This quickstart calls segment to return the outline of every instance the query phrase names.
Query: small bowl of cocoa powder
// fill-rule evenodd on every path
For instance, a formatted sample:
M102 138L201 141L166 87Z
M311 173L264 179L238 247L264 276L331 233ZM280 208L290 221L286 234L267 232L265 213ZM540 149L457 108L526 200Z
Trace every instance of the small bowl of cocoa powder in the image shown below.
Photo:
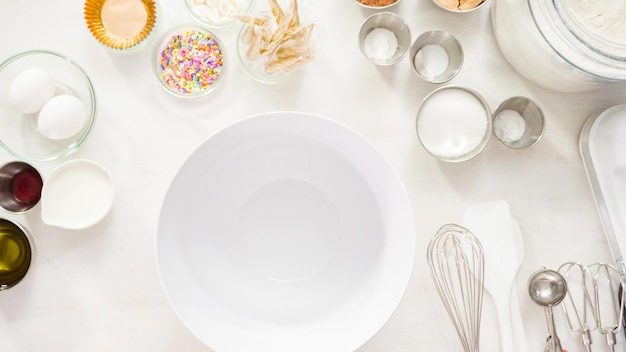
M357 4L365 8L372 9L383 9L388 8L400 2L400 0L354 0Z

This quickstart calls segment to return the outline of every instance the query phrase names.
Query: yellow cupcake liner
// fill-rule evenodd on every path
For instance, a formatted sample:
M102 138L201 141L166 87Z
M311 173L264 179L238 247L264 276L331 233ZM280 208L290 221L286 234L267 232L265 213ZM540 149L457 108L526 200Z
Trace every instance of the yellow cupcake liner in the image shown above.
M136 0L142 2L147 13L147 17L146 22L142 30L137 34L130 37L122 38L110 33L104 25L102 17L102 9L107 0L86 0L84 7L84 17L88 28L94 37L100 42L106 46L114 49L123 50L132 48L144 41L151 33L155 27L157 19L157 8L155 0Z

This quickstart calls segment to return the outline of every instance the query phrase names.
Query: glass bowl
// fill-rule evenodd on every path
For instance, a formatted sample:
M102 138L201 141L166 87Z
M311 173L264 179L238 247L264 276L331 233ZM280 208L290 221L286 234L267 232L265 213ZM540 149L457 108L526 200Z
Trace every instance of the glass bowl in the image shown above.
M0 126L0 145L16 158L28 161L47 161L56 160L66 156L77 150L87 138L94 126L96 115L96 97L93 85L85 71L73 60L62 54L50 51L40 50L21 52L9 58L0 64ZM16 78L22 73L32 69L44 70L51 77L54 83L54 95L69 94L79 99L83 104L87 114L85 123L78 132L65 139L51 139L42 134L38 127L38 111L31 113L21 113L9 102L9 93Z
M297 76L302 71L302 67L289 71L280 71L273 73L267 73L265 69L265 64L267 63L267 59L261 57L256 60L249 60L246 54L251 45L244 43L243 38L245 30L245 25L243 26L239 34L237 40L237 48L239 60L247 73L248 73L250 77L259 82L269 84L278 84L289 80Z
M235 17L229 17L230 15L239 14L244 14L248 13L254 4L255 0L184 0L187 8L194 19L202 25L212 28L221 28L230 27L239 22Z
M317 56L324 41L324 32L322 26L308 17L307 6L306 2L300 2L296 7L286 1L279 1L283 16L282 22L278 24L273 10L263 9L250 17L255 22L242 21L243 25L237 38L237 50L240 61L246 72L254 79L262 83L271 84L282 83L295 77ZM272 41L259 43L257 39L261 32L264 37L271 37ZM254 50L250 50L252 45L255 45ZM267 52L272 52L272 55L266 55ZM292 18L300 19L292 22ZM286 30L283 26L288 23Z
M191 25L183 25L171 29L158 41L153 54L153 67L156 78L164 89L175 96L183 98L196 98L205 96L214 90L222 81L226 73L226 59L222 42L214 33L203 27Z

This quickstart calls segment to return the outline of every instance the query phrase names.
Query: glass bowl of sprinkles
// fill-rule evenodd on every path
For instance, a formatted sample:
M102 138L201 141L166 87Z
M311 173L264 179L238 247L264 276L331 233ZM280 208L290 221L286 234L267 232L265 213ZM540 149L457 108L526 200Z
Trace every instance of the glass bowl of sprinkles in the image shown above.
M213 91L223 79L226 72L226 64L223 44L216 35L209 30L198 26L186 25L173 28L166 33L158 43L153 58L153 66L158 80L167 92L179 97L188 98L195 98L204 96Z
M256 0L185 0L187 7L193 18L201 24L211 28L229 27L237 23L238 23L236 16L248 13L254 4Z

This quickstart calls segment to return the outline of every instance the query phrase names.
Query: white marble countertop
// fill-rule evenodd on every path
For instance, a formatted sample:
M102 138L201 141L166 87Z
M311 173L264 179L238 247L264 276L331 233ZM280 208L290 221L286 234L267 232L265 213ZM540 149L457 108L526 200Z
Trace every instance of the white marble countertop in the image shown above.
M27 279L14 289L0 293L0 351L211 351L186 330L167 301L159 281L154 249L159 209L167 187L183 160L214 131L250 115L277 110L298 110L323 115L349 126L373 142L392 163L404 183L414 209L417 238L414 271L406 293L392 319L359 351L462 351L451 324L435 292L426 263L426 246L438 228L449 222L461 222L464 211L471 203L497 199L507 200L524 233L525 259L516 280L530 350L542 351L547 332L542 309L531 302L525 290L528 277L542 266L554 269L567 260L588 263L612 260L579 153L577 136L589 115L626 100L624 86L573 95L551 92L531 84L516 73L499 52L490 24L490 4L470 14L450 14L427 0L406 0L391 9L407 20L414 38L428 29L447 29L460 40L465 52L465 66L449 84L466 85L481 93L493 109L506 98L518 95L531 97L542 106L547 122L543 140L527 150L509 150L493 139L479 156L465 163L447 164L435 160L419 145L413 124L420 101L437 86L421 81L411 70L407 57L394 67L380 68L369 63L357 48L357 34L362 21L371 13L349 0L309 0L310 15L327 31L326 42L317 59L296 79L274 86L259 84L247 76L236 57L235 30L215 31L224 41L229 59L228 75L220 88L202 101L183 101L167 95L159 86L150 67L150 49L122 55L108 51L93 39L84 24L82 3L74 0L42 1L3 0L0 4L0 61L27 49L47 49L64 53L80 64L91 78L96 89L99 108L96 125L87 142L67 159L88 158L103 164L113 176L117 193L112 211L104 221L89 229L77 231L60 230L42 224L38 207L24 215L0 214L24 224L32 233L36 248L35 262ZM193 22L182 0L162 0L159 33L174 25ZM497 351L498 333L490 298L486 295L482 341L485 351ZM562 342L571 351L582 350L562 323L558 321ZM45 175L62 161L33 164ZM12 160L8 153L0 153L0 161Z

